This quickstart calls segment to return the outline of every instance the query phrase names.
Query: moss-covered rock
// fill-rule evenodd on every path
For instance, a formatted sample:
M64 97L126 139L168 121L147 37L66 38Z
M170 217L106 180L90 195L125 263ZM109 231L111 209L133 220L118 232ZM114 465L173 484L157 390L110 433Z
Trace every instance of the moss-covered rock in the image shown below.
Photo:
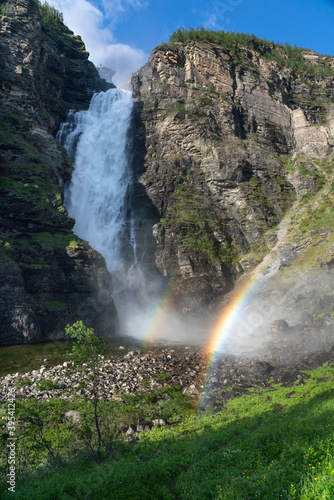
M206 311L231 288L240 275L255 268L277 243L277 227L297 200L305 196L299 206L321 191L327 182L325 165L332 150L330 137L334 135L334 85L333 58L313 54L310 62L308 51L270 43L247 35L201 30L179 31L172 36L170 44L162 44L154 49L147 64L132 78L135 100L136 166L140 180L158 213L159 222L154 225L154 233L157 243L156 264L163 273L177 283L183 294L177 305L182 310L189 308L198 313L198 302L195 296L196 280L201 289L205 275L210 286L202 288L208 296L205 305ZM318 207L315 214L320 226L325 220ZM305 216L303 225L310 223Z
M0 63L0 74L3 84L0 90L1 111L0 147L1 167L0 194L0 271L2 287L0 293L0 344L35 342L61 338L67 322L85 318L101 332L112 333L117 327L117 316L111 297L111 279L102 257L85 242L76 237L71 230L74 224L63 205L63 185L69 180L73 167L67 154L54 137L61 121L65 121L69 109L87 109L93 93L111 87L100 78L94 65L88 61L88 54L81 39L73 34L61 21L61 16L46 5L42 6L37 0L7 0L1 3L1 32L0 49L3 56Z

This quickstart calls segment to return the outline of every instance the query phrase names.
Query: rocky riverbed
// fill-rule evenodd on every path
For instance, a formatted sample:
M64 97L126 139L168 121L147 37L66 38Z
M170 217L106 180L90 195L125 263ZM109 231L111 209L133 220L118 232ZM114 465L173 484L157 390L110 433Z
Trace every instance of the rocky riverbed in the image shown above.
M184 393L188 394L196 401L202 393L206 394L201 403L203 409L209 406L215 406L217 399L222 405L229 399L243 393L256 386L269 387L271 383L280 382L288 386L304 384L308 377L305 371L316 367L326 362L334 364L334 346L328 350L305 355L293 361L287 352L284 363L284 350L278 350L276 359L271 355L265 359L240 357L231 354L223 356L213 364L204 350L187 348L179 351L172 349L155 349L144 353L140 350L124 351L124 356L100 357L98 369L100 373L98 387L98 397L103 401L122 400L122 393L130 395L157 391L157 399L166 397L166 394L159 394L158 390L166 386L177 387ZM16 399L35 398L39 400L46 400L57 397L64 399L73 400L76 395L93 398L93 389L92 372L88 366L86 371L76 370L69 361L48 369L44 366L24 374L16 373L0 378L0 403L4 403L9 389L16 387Z
M99 397L104 400L116 399L120 393L131 394L137 394L141 392L148 392L159 389L165 385L178 386L182 389L188 390L194 394L199 394L199 390L202 383L207 363L206 358L203 352L186 349L182 352L178 352L173 349L163 349L143 353L139 350L127 352L122 358L116 357L106 358L101 355L98 369L100 373L99 382ZM5 393L9 388L17 386L17 398L27 398L48 399L54 397L59 397L65 399L73 399L76 394L88 397L93 395L92 371L88 368L86 372L76 371L69 361L49 369L43 366L39 369L28 372L24 374L17 373L0 378L1 389L0 396L0 402L4 401Z

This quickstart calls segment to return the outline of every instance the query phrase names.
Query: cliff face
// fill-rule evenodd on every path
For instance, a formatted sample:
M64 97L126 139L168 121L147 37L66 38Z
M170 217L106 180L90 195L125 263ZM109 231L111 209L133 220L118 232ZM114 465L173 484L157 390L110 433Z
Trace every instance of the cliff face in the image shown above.
M317 164L330 165L333 142L334 112L334 76L332 58L324 58L306 51L302 57L311 74L299 73L288 66L264 57L260 49L239 46L233 53L213 43L189 41L185 43L164 44L154 49L148 62L132 79L135 101L136 165L140 180L161 217L152 228L157 242L156 265L165 276L173 277L179 310L195 312L209 309L229 291L238 277L256 266L277 243L277 226L292 205L298 203L302 196L315 194L329 179Z
M69 109L86 109L94 92L106 90L112 86L99 78L97 71L88 58L83 42L58 20L45 17L45 13L34 0L8 0L0 2L0 50L2 55L0 65L0 117L1 121L0 140L1 169L0 220L0 345L43 341L62 337L66 323L82 319L102 332L112 333L117 326L117 315L110 295L111 279L102 257L85 242L77 238L71 230L74 224L63 206L63 185L70 177L73 168L67 154L54 138L60 123L65 120Z

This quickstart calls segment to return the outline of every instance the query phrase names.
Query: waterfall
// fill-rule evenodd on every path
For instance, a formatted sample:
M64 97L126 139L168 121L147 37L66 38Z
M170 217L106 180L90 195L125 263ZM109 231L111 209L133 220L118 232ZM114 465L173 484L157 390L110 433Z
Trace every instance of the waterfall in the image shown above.
M57 138L63 145L74 162L74 171L70 182L65 188L65 199L64 204L70 216L75 219L74 232L104 256L108 270L111 272L114 287L113 298L119 315L122 333L141 339L149 329L154 312L158 310L164 284L160 275L156 269L153 255L152 228L146 221L147 216L145 210L137 205L133 208L132 203L136 196L135 192L138 187L138 174L132 173L130 125L133 103L131 93L117 89L111 89L104 93L94 94L88 111L70 112L66 123L62 124ZM169 316L168 327L179 337L180 327ZM160 328L162 336L165 330L162 324ZM165 332L165 338L169 336L170 332ZM138 197L143 202L142 194Z
M128 201L132 180L132 174L129 165L127 146L127 141L133 103L131 93L117 89L111 89L106 92L95 94L87 111L69 112L67 123L62 124L57 138L63 145L74 162L74 170L71 181L65 189L65 199L64 204L68 211L69 215L75 219L74 233L83 239L88 241L90 245L104 256L107 267L111 273L121 274L120 270L124 264L124 253L129 253L129 249L123 252L124 241L133 241L131 220L128 216L129 205ZM132 236L127 238L126 233Z

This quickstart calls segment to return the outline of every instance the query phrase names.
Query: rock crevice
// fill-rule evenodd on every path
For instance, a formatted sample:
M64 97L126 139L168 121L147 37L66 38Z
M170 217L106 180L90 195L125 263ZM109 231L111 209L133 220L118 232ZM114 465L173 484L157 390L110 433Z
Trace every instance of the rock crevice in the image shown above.
M0 345L36 342L63 338L65 324L84 318L101 333L112 333L117 327L117 316L110 294L112 287L110 275L106 269L104 259L85 242L76 237L72 231L74 220L69 217L63 205L63 186L70 178L73 167L68 155L54 137L61 122L66 120L69 109L87 109L94 92L105 90L113 86L100 78L94 65L89 61L83 42L58 20L46 19L36 0L8 0L2 3L2 14L0 18L0 48L2 55L0 66L0 117L2 125L0 135L1 179L0 192ZM101 300L101 293L108 297Z

